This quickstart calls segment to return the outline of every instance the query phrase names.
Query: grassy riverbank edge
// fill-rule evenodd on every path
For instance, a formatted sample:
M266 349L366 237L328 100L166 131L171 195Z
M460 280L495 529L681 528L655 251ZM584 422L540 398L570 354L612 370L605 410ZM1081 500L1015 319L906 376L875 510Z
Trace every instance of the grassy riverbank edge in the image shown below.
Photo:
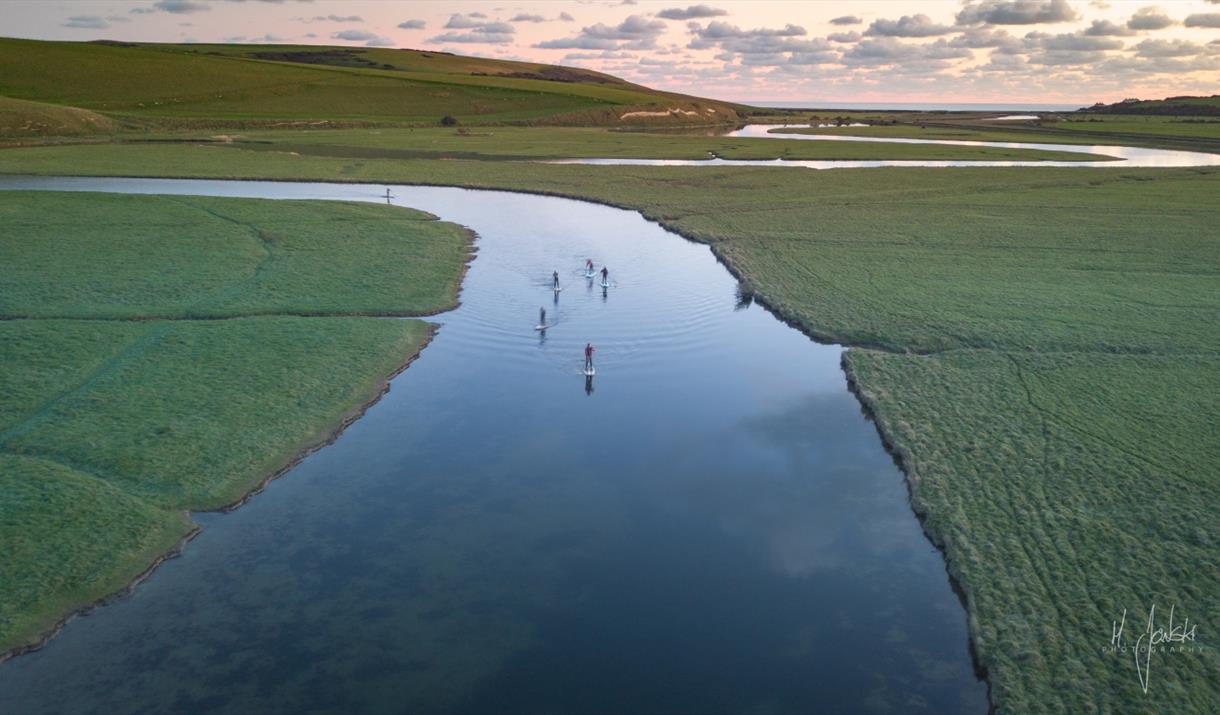
M263 317L316 318L354 317L388 320L400 319L423 325L422 336L416 340L393 368L363 389L358 397L343 408L336 418L285 450L272 468L256 472L238 486L232 497L219 504L165 512L167 519L178 522L171 527L164 525L145 548L129 555L108 574L81 593L58 596L39 614L31 616L32 627L18 630L0 642L0 663L42 649L72 620L128 596L164 562L180 555L187 545L202 530L190 517L191 512L229 512L241 507L312 454L335 442L345 431L388 393L392 381L414 363L439 332L440 324L418 319L450 312L461 305L461 293L466 275L477 254L477 234L467 227L455 225L464 238L465 252L446 301L424 311L412 310L364 311L348 315L318 313L300 314L285 313L238 315L225 318L186 318L185 322L220 320L245 320ZM166 320L153 315L126 319L94 319L101 323L110 320L149 322ZM57 318L14 318L5 316L0 321L53 320ZM433 220L444 221L429 212L416 212Z
M32 633L18 633L9 643L0 643L0 662L39 650L54 638L72 620L128 596L164 562L180 555L188 543L200 533L201 529L190 517L191 510L179 512L183 531L172 536L167 545L164 541L132 559L139 564L139 572L133 576L119 576L107 580L102 593L91 593L65 599L74 604L69 612L55 617L53 623L37 627ZM346 429L358 420L389 392L392 380L413 364L435 337L440 326L434 323L427 323L428 328L424 337L395 369L366 391L361 402L344 410L337 421L322 429L293 448L289 457L273 470L252 476L245 491L235 499L217 508L198 511L229 512L239 508L266 489L273 481L283 476L306 458L336 441ZM115 582L122 583L118 588L112 587Z

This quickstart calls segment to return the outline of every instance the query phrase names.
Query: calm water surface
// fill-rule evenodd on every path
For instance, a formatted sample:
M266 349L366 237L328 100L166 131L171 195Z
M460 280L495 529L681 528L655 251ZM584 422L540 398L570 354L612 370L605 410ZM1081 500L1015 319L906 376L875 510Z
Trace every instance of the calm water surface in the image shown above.
M972 671L963 609L910 509L903 479L844 383L838 346L819 345L738 298L736 283L706 248L669 234L636 213L556 198L442 188L393 187L396 201L476 229L479 253L464 283L461 309L439 316L440 334L364 418L234 513L197 514L203 533L130 596L73 622L43 650L0 665L0 713L682 713L984 713L987 695ZM378 201L384 186L166 180L2 178L0 187ZM604 292L579 275L585 257L609 266L612 286ZM589 383L580 373L584 342L596 344L598 375ZM558 322L546 335L533 331L540 305ZM552 269L559 270L564 289L556 299L546 285Z

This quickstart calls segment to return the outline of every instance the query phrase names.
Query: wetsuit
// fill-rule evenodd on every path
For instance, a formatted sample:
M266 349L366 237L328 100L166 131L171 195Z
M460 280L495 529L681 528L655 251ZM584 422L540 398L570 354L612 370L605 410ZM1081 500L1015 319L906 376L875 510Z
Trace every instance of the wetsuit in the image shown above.
M601 272L602 278L602 283L608 283L608 268L604 267Z
M546 313L545 308L540 307L540 311L539 326L546 326Z
M585 370L588 371L593 368L593 353L595 350L591 344L587 344L585 350Z
M556 270L553 274L553 287L557 289L559 286L559 276Z

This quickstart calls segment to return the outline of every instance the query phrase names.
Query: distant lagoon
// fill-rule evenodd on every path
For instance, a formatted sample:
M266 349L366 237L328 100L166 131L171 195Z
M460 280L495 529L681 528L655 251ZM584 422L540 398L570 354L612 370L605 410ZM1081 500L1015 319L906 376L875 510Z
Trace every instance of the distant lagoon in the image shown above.
M1073 111L1087 105L1067 104L990 103L937 103L915 102L836 102L817 100L803 101L755 101L743 102L752 106L793 109L820 109L890 111L978 111L989 112L998 111L1031 112Z

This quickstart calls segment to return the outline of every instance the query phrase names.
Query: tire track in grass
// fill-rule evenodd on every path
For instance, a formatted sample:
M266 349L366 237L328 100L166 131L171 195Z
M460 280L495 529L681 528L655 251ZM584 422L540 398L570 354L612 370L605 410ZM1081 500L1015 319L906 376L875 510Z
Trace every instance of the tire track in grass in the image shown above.
M4 450L11 441L29 432L57 406L70 398L81 396L96 384L99 380L115 371L123 363L133 357L140 355L155 344L171 327L170 323L160 324L153 323L149 326L145 333L129 343L125 348L114 355L83 380L44 401L24 419L0 433L0 450Z

